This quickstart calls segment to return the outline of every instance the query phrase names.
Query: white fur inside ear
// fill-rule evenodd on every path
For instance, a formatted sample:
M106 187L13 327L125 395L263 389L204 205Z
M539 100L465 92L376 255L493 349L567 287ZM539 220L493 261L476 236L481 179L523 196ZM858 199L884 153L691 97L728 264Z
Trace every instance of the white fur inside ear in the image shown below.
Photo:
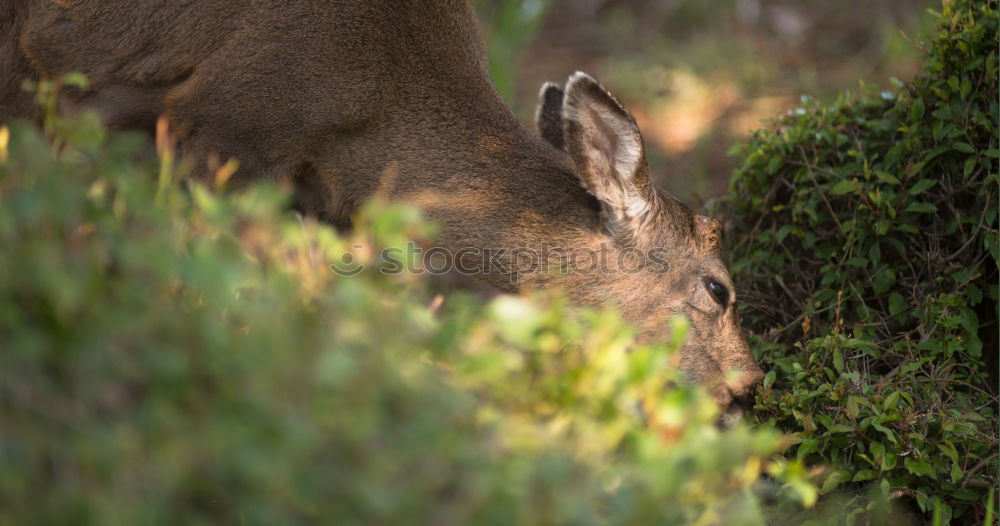
M563 115L564 119L581 123L585 129L596 130L610 130L612 136L604 137L585 137L584 140L588 143L585 153L589 156L597 156L608 157L607 163L614 171L614 176L622 182L631 181L639 167L643 153L640 137L628 119L598 104L585 104L585 107L564 106ZM613 145L610 151L600 145ZM600 124L586 121L595 119L600 121Z
M642 216L649 212L650 208L650 204L648 200L637 192L628 192L627 206L628 216L633 218L637 218Z
M628 119L597 104L594 108L595 112L608 127L612 130L615 136L613 140L615 147L612 153L616 176L623 181L631 181L638 169L642 156L641 142L631 123Z
M643 158L643 150L640 136L628 117L608 107L600 101L589 101L583 100L574 105L564 105L563 118L580 124L580 129L586 131L581 138L583 147L581 153L589 159L589 164L600 171L607 170L611 172L592 174L604 180L598 184L622 191L611 204L621 212L626 210L629 216L636 217L648 211L649 204L634 187L633 183Z
M609 157L608 164L615 173L606 175L612 175L621 182L631 181L639 167L643 154L640 135L633 122L621 105L597 80L583 72L578 71L569 78L563 103L563 118L580 123L582 128L589 131L583 139L587 143L586 154L590 156L599 155ZM587 94L597 90L598 95Z

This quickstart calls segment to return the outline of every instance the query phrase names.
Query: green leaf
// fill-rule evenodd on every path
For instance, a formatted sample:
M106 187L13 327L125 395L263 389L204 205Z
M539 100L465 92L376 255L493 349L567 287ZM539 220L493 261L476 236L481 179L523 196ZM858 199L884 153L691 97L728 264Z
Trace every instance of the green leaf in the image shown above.
M854 257L849 259L844 262L845 265L857 267L861 268L865 268L868 266L869 260L863 257Z
M841 195L846 194L852 192L856 189L856 185L853 180L849 179L843 179L836 183L829 191L834 195Z
M765 374L763 382L763 386L765 390L770 388L773 384L776 378L776 371L772 370Z
M923 213L933 213L937 211L937 207L932 204L924 202L914 202L907 206L904 212Z
M887 267L873 276L873 287L876 294L881 294L887 291L896 281L895 271L891 267Z
M844 368L844 360L842 351L838 348L833 348L833 356L834 368L839 372L843 372Z
M89 89L89 83L87 78L84 74L77 72L72 72L63 76L61 80L62 84L68 86L72 86L84 90Z
M62 136L66 143L84 152L96 154L107 136L97 112L91 109L86 109L74 119L67 121L60 121L57 126L58 131Z
M820 491L821 494L825 494L839 486L840 484L851 481L852 475L850 471L838 470L830 473L824 481Z
M918 98L913 101L910 110L910 119L914 121L921 121L923 117L925 110L925 106L922 98Z
M900 400L900 394L898 391L894 391L886 397L886 398L883 402L883 409L886 411L896 407Z
M864 469L855 473L851 480L853 482L857 482L875 479L877 474L874 469Z
M941 154L948 151L950 149L946 146L938 146L927 153L923 158L923 162L928 162L932 160Z
M950 88L954 91L958 91L960 86L958 78L953 75L948 78L947 83L949 87Z
M871 263L871 264L876 266L880 264L881 260L881 247L880 243L876 240L869 249L868 259Z
M971 490L965 489L959 489L951 492L954 497L961 500L972 502L979 501L982 496L978 493Z
M880 461L885 455L885 445L879 442L872 442L869 444L869 448L872 454L874 463L875 465L880 466Z
M979 287L970 284L965 286L965 294L969 301L969 305L974 306L978 304L982 301L983 295L982 291Z
M976 164L977 159L975 157L971 157L964 162L963 171L963 177L968 178L974 169Z
M873 421L872 426L875 429L879 431L894 445L898 444L897 436L892 430L886 427L879 423Z
M789 233L796 229L794 225L785 225L780 228L776 234L776 240L779 244L786 238Z
M962 480L964 476L964 472L961 468L958 463L952 463L949 475L952 483L955 484Z
M891 316L906 311L910 306L900 293L895 292L890 295L888 300L889 306L889 312Z
M963 100L967 98L970 93L972 89L972 85L968 77L966 77L961 81L960 90L960 96Z
M855 399L856 397L849 397L845 409L846 413L852 420L857 418L860 413L860 409L859 405Z
M970 144L963 142L956 142L954 145L954 149L960 152L965 153L971 154L975 152L975 149Z
M766 167L767 174L771 175L777 172L784 162L784 160L781 156L777 156L777 155L770 158L768 163Z
M876 170L875 173L880 180L889 184L896 185L900 184L900 180L896 177L882 170Z
M933 187L937 184L937 181L932 179L921 179L909 189L909 195L916 195L921 193Z
M917 476L928 476L936 479L936 473L933 467L928 463L923 461L919 461L908 457L904 459L904 465L908 471Z
M801 460L805 458L808 455L817 451L818 449L819 443L818 439L814 438L805 438L799 446L796 452L797 458Z

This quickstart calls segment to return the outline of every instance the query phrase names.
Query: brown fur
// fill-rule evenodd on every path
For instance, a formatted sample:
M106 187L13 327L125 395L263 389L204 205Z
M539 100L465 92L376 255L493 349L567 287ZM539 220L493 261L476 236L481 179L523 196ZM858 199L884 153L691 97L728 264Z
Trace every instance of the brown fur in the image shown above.
M537 286L563 286L580 305L601 305L610 300L651 339L662 337L669 316L680 314L691 319L691 333L680 355L680 366L690 377L707 385L722 403L746 394L761 376L742 334L731 291L726 302L715 301L706 286L708 279L734 290L718 252L718 222L695 214L652 186L634 119L601 85L587 75L575 74L564 89L552 85L543 90L538 122L545 140L522 126L502 101L488 77L484 49L473 12L465 0L240 0L148 2L112 2L105 0L0 0L0 120L37 117L30 99L18 87L23 78L55 77L79 70L90 79L91 90L73 95L70 106L94 107L110 127L152 129L158 115L166 114L179 132L184 154L195 161L194 177L206 177L209 159L239 158L236 184L256 179L286 180L295 185L300 208L336 225L347 226L357 205L377 191L420 204L441 227L440 243L447 248L584 248L612 255L609 269L576 269L565 276L544 271L538 264L517 266L518 276L480 270L479 278L505 291ZM633 272L617 266L618 256L631 249L659 249L671 265L666 270ZM648 259L624 258L648 267Z

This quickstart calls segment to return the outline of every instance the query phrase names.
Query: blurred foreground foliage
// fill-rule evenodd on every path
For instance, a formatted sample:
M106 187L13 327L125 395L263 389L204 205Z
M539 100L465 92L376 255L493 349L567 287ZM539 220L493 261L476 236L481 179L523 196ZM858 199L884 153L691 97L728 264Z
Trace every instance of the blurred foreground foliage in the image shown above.
M379 273L379 251L431 232L412 207L372 202L361 213L350 235L292 216L285 191L263 185L225 195L185 181L175 170L167 134L158 138L159 158L153 159L142 137L103 131L92 112L68 121L49 111L44 132L27 123L11 123L0 131L0 381L0 524L279 524L322 521L338 524L762 524L756 481L764 470L777 477L777 495L808 503L815 494L799 463L771 459L785 441L772 427L717 429L715 406L702 390L674 383L668 357L684 337L684 324L678 321L672 341L658 346L633 346L633 333L612 311L586 311L573 316L557 294L529 298L505 296L489 302L456 293L440 305L419 276ZM327 266L348 254L365 270L351 277L340 276Z
M926 61L921 76L890 91L845 95L829 106L804 99L802 107L763 130L738 150L743 163L733 178L727 208L734 235L730 235L731 269L750 308L743 312L765 370L771 370L757 399L757 418L792 433L798 443L788 456L829 467L819 484L823 493L847 492L837 506L848 524L866 509L883 507L884 497L911 499L921 511L946 523L983 524L988 494L997 485L997 311L1000 240L998 233L998 17L996 1L945 0L938 27L924 48Z

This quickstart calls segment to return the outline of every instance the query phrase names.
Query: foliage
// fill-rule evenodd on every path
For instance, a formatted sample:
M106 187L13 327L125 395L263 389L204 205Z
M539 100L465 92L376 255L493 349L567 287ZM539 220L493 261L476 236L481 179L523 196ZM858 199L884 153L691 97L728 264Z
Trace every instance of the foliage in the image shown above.
M943 523L982 524L989 489L997 485L997 262L1000 257L998 226L998 18L996 1L944 1L937 30L927 47L923 75L893 91L873 92L864 86L860 95L844 95L828 106L803 97L803 106L761 131L738 150L744 162L732 180L728 209L733 273L748 307L743 314L765 369L771 369L757 398L758 418L792 433L799 443L789 456L829 467L820 483L823 494L869 484L876 495L913 498L921 511L940 513ZM864 518L879 524L880 501L854 496L844 520Z
M657 346L632 346L632 331L611 311L587 311L572 317L558 294L534 298L505 296L489 302L454 294L441 305L419 276L379 273L379 251L429 233L415 208L374 202L365 207L350 236L290 215L281 190L259 186L238 194L219 194L179 180L165 126L158 131L158 159L150 159L141 137L103 131L93 112L66 121L49 112L44 134L30 124L0 127L0 242L5 254L0 281L0 524L275 524L324 521L339 524L762 524L762 514L751 487L764 469L782 479L789 495L814 496L798 463L768 461L783 443L772 428L718 430L715 404L698 388L673 384L669 358L684 336L684 323L676 322L673 341ZM366 269L351 278L338 275L326 266L348 254Z

